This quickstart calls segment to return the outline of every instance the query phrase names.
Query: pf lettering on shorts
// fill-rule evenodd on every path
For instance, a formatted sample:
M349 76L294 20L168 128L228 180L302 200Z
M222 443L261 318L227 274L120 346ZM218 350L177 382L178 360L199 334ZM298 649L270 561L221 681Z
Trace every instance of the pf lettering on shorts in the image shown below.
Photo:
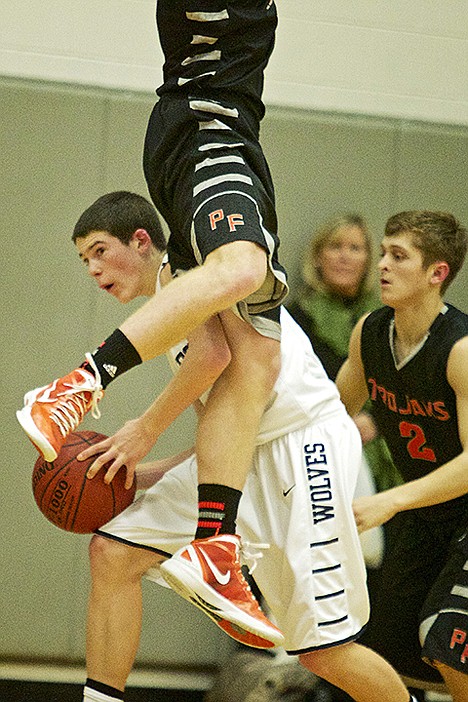
M210 227L212 231L216 230L218 222L224 221L226 219L230 233L236 231L237 227L245 225L243 215L239 213L235 213L229 214L226 217L223 209L217 209L209 214Z
M468 656L468 651L467 632L463 630L458 628L454 628L452 634L450 644L450 650L458 649L460 652L460 661L464 664Z

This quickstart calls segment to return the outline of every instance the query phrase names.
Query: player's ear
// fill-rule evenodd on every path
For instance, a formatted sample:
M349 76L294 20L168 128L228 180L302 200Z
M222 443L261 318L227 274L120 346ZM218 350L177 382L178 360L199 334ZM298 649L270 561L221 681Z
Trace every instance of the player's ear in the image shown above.
M137 249L142 252L146 252L150 248L152 244L151 237L145 229L141 228L136 230L133 234L131 238L131 242L133 242Z
M449 265L444 261L440 261L433 264L433 269L431 278L431 282L435 284L440 284L444 282L448 275L450 270Z

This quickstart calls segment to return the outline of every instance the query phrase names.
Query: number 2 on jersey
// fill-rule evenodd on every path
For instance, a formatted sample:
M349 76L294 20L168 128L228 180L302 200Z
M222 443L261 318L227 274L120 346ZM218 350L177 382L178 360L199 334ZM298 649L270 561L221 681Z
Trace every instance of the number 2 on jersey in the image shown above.
M418 425L404 421L399 424L400 435L405 438L409 438L407 449L410 456L414 459L424 460L434 462L436 461L436 457L434 451L430 448L426 446L426 438L423 429Z

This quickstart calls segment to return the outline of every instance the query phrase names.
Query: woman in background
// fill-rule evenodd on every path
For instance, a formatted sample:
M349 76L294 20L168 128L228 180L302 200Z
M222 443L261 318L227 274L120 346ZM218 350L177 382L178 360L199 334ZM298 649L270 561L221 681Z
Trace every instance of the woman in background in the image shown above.
M310 240L305 250L302 265L302 288L289 310L308 335L329 376L334 380L348 353L349 338L356 322L363 314L380 306L380 301L373 284L372 243L367 225L362 217L356 214L342 214L325 223Z

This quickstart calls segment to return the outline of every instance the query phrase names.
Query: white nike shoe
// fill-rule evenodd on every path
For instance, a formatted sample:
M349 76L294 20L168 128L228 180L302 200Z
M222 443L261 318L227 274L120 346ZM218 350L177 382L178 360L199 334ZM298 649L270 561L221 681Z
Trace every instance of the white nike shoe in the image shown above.
M254 647L267 648L280 645L284 642L284 637L278 628L269 621L261 609L242 573L239 556L240 546L240 539L238 535L223 534L214 537L194 540L187 546L182 548L160 566L163 577L173 590L202 610L227 633L238 641L240 632L244 631L254 635ZM225 621L230 622L233 626L226 626Z

